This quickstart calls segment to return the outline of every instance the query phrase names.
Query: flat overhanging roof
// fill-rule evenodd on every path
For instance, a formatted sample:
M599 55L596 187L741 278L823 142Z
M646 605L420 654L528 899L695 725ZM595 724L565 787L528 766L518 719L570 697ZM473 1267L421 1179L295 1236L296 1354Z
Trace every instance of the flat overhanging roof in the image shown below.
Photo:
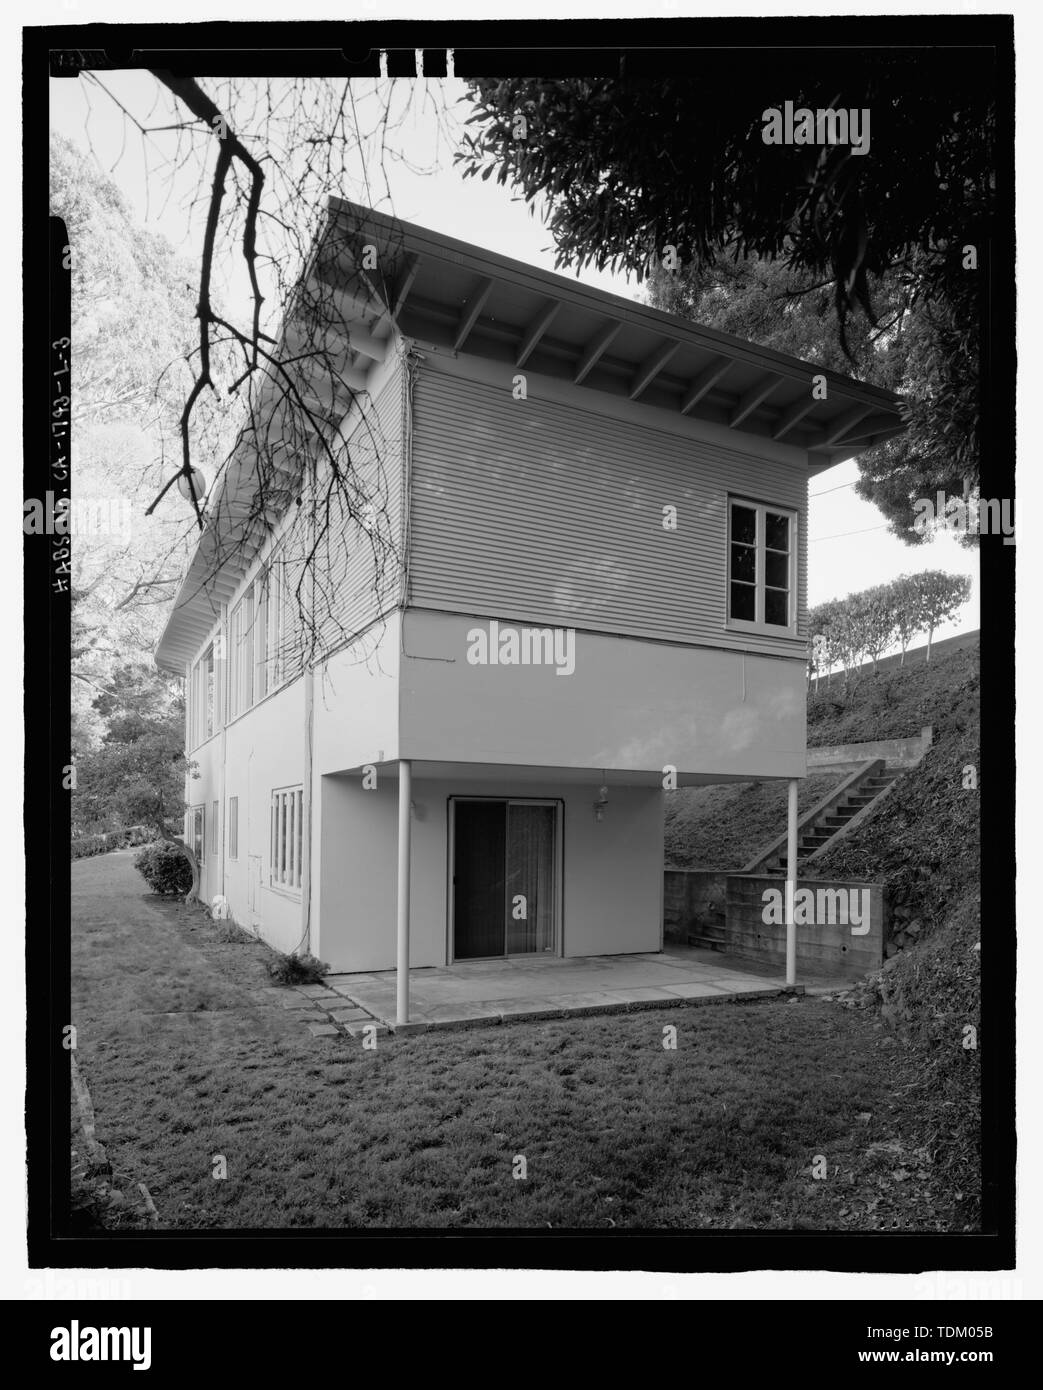
M377 268L367 274L376 297L402 333L453 351L478 355L681 414L814 452L819 469L859 452L904 429L895 394L671 314L334 197L324 246L312 267L312 276L331 290L349 294L358 286L365 247L374 247ZM827 400L812 399L811 378L817 375L827 380Z
M510 369L551 377L589 393L594 407L599 393L648 407L650 424L661 411L807 452L809 473L818 472L903 430L899 396L672 314L333 197L306 270L287 310L275 353L283 367L268 367L256 392L251 417L207 502L205 523L156 652L157 666L180 674L237 588L276 520L297 494L306 454L322 447L320 437L334 439L397 339L405 337L445 353L476 355ZM257 462L263 453L267 475L266 496L259 498ZM812 397L812 377L826 378L826 400ZM289 411L286 371L291 373L299 403ZM309 414L302 431L299 401L306 402Z

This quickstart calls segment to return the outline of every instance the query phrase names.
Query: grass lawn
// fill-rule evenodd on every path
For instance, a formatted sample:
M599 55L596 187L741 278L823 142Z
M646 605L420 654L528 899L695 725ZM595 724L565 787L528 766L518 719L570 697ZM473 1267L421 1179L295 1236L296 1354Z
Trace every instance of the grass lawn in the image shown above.
M372 1052L347 1036L315 1040L275 1002L261 1002L266 947L221 941L219 927L195 912L150 898L124 853L74 863L73 1019L78 1029L78 1064L92 1094L98 1132L122 1188L148 1185L162 1229L441 1227L888 1230L963 1230L974 1221L972 1194L954 1192L934 1163L918 1056L896 1044L872 1016L820 1001L769 1001L386 1038ZM666 1025L677 1027L677 1050L662 1047ZM225 1156L227 1179L214 1179L214 1155ZM514 1178L516 1155L526 1158L527 1177ZM827 1177L812 1176L817 1155L825 1161Z

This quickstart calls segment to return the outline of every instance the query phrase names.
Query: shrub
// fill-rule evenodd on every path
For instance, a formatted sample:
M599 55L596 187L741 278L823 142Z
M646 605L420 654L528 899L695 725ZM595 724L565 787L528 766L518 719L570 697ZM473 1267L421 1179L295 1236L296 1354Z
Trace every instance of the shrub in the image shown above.
M238 925L233 918L229 917L224 919L212 919L212 926L214 939L221 944L257 944L258 939L255 935Z
M133 859L134 866L142 875L153 892L161 895L186 896L192 885L192 870L189 860L182 847L170 841L159 841L144 847Z
M321 984L324 976L329 973L330 966L309 954L299 956L276 953L274 959L265 964L269 976L276 982L289 985L298 984Z
M108 832L92 834L75 838L71 842L71 858L75 859L97 855L136 845L148 843L153 837L155 832L148 827L136 826Z

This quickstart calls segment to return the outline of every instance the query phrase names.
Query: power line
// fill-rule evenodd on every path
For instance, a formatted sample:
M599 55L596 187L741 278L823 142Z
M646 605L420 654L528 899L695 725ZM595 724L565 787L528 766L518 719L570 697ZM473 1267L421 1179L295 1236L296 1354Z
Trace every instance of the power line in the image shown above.
M840 492L840 488L854 488L854 485L858 483L858 478L852 478L851 482L839 482L835 488L823 488L821 492L808 492L809 498L825 498L827 492Z
M860 531L837 531L835 535L813 535L807 539L809 542L816 541L839 541L848 535L865 535L867 531L887 531L887 524L885 520L882 525L867 525Z

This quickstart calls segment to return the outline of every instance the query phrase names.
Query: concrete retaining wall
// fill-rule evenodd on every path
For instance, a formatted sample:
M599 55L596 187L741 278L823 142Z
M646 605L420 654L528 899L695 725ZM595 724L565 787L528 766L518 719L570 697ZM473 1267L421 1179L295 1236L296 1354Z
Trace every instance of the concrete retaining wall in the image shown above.
M869 760L882 759L888 769L901 769L915 766L931 746L933 734L932 726L924 726L918 736L911 738L883 740L807 749L807 767L809 773L826 770L841 772L852 772Z
M797 962L831 967L857 974L880 968L883 962L884 932L883 890L881 885L855 881L831 881L807 879L798 881ZM785 962L786 933L783 914L785 881L776 875L729 875L727 880L726 927L727 949L735 954ZM765 891L776 893L781 904L773 922L765 922ZM843 905L856 893L853 903L862 922L850 923L844 906L836 913L838 898ZM800 901L802 892L816 894L816 904L804 906Z
M720 937L722 949L730 954L774 963L785 962L786 927L784 921L785 878L775 875L738 874L722 871L666 870L664 888L664 939L684 942L689 934L710 934ZM858 975L881 968L884 952L885 901L882 885L860 881L798 879L797 944L798 974L802 963ZM781 904L774 921L765 921L766 890L780 895L771 901ZM851 922L845 909L849 901L862 917L860 922ZM820 895L812 904L801 889Z
M689 935L715 928L724 929L727 871L667 870L664 875L664 938L684 944Z

